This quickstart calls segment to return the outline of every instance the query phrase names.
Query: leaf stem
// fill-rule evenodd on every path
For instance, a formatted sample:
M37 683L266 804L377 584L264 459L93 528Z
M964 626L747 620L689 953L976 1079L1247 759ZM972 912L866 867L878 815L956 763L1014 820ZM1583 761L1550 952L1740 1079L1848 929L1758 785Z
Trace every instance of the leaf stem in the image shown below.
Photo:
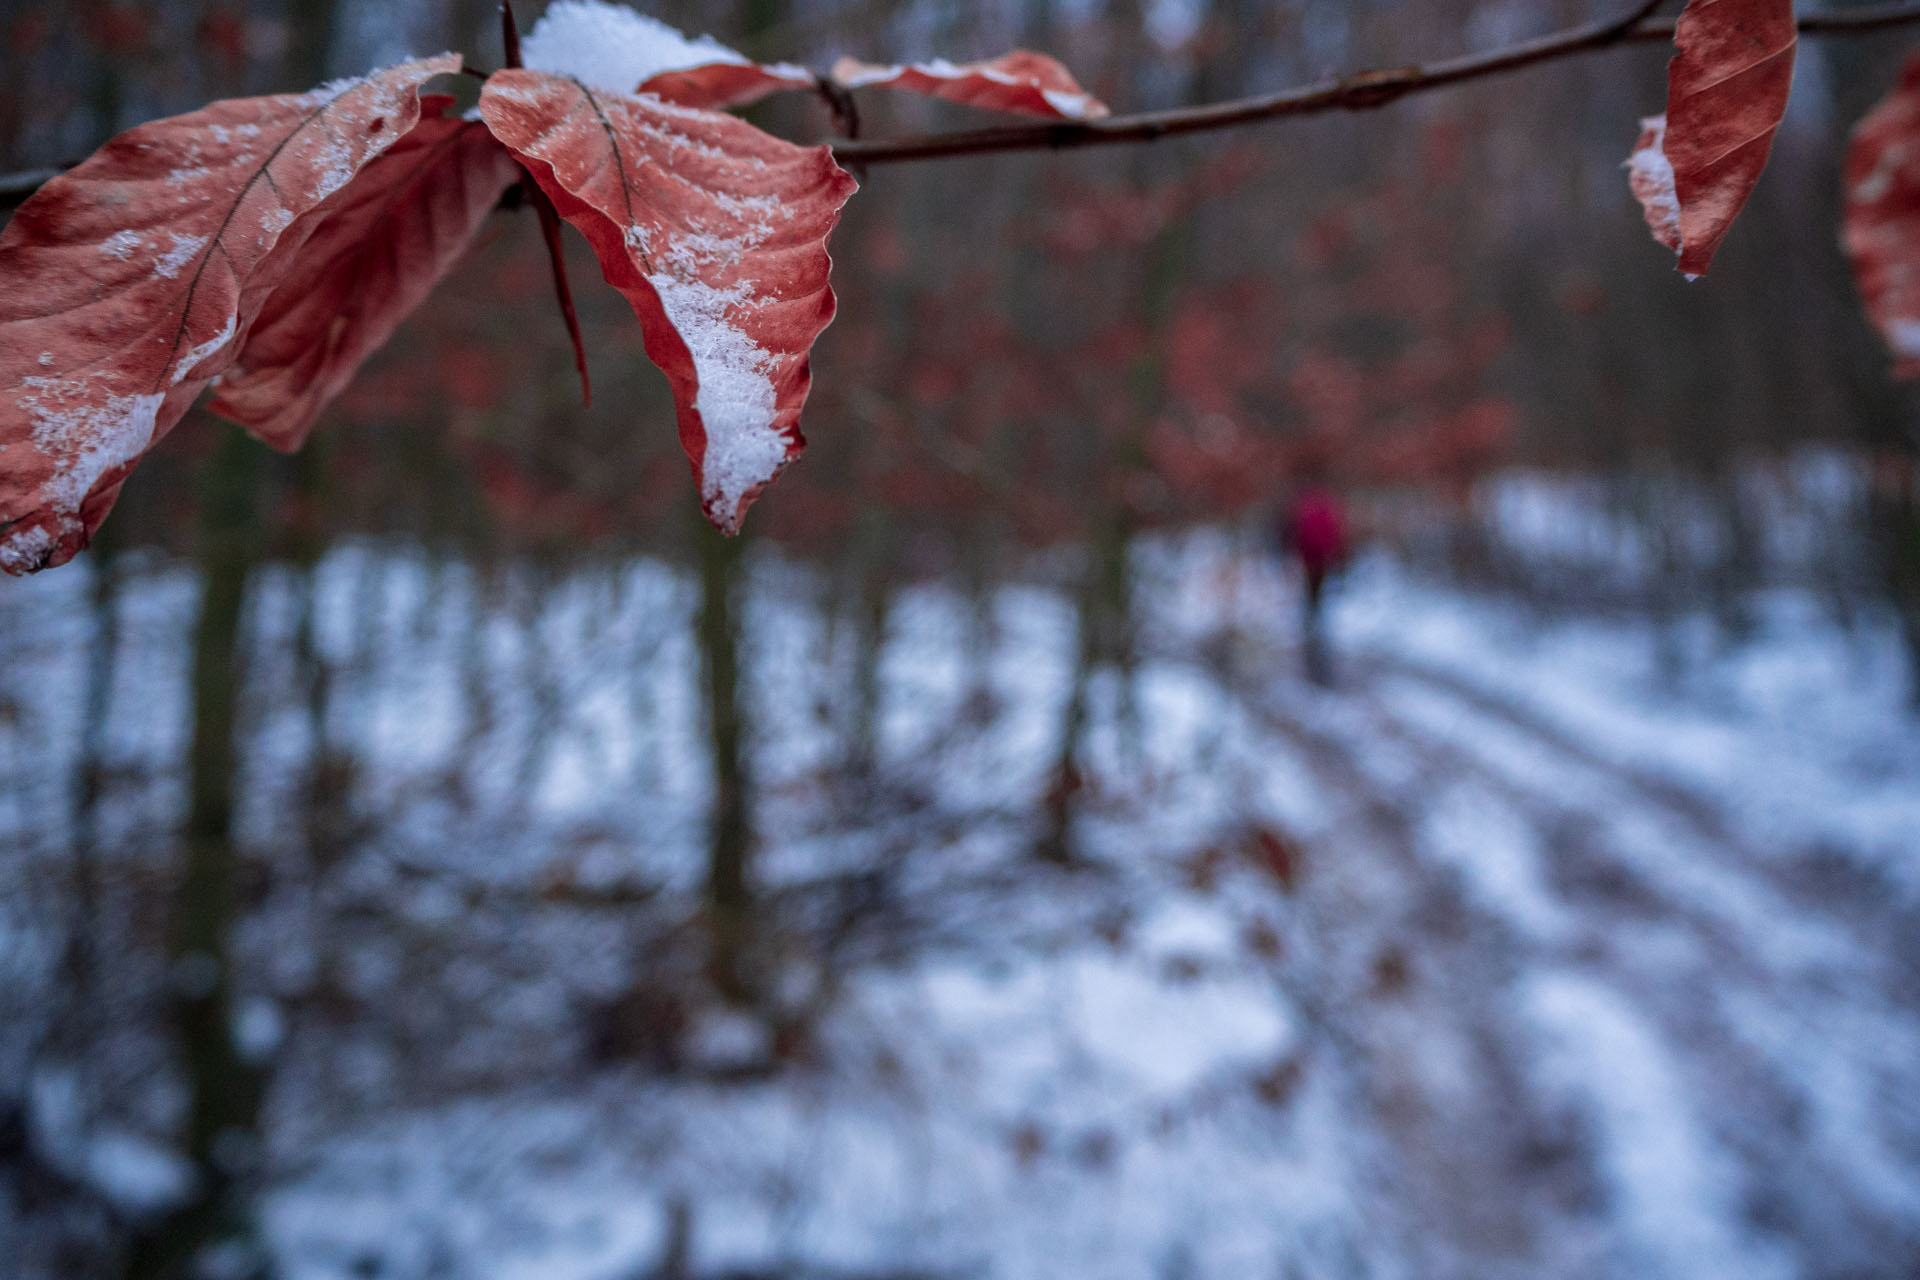
M581 382L584 404L591 406L591 391L586 352L566 270L560 217L550 199L530 175L522 179L526 197L536 210L554 281L556 297L574 350L576 366Z
M500 11L504 64L507 69L518 69L523 66L520 33L510 0L501 0Z

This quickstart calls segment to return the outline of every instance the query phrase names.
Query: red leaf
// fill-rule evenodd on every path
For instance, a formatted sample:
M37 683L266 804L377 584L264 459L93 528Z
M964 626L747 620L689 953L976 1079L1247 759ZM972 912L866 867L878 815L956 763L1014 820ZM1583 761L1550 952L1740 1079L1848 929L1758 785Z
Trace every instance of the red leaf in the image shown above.
M638 92L655 94L670 102L688 106L714 108L745 107L776 92L815 89L816 81L811 73L792 64L714 63L682 70L663 72L650 77L639 86Z
M608 281L625 295L640 319L646 350L669 379L678 409L679 433L710 521L734 534L753 499L803 448L797 422L810 385L808 352L834 314L826 240L855 184L824 148L803 148L778 140L731 116L594 90L576 81L527 69L494 74L482 92L481 111L488 126L530 170L563 217L588 236Z
M45 184L0 236L0 397L0 568L16 574L63 563L86 544L136 460L177 422L205 384L232 364L251 324L321 218L328 198L417 125L421 83L460 68L457 54L417 61L305 94L223 101L187 115L156 121L119 135L78 168Z
M1632 186L1657 240L1680 253L1679 269L1693 279L1705 273L1720 244L1758 182L1788 103L1797 37L1791 0L1690 0L1677 23L1674 57L1669 66L1666 116L1648 121L1630 164Z
M591 87L621 94L651 93L681 105L714 108L745 106L777 91L815 88L814 76L803 67L786 64L758 64L707 36L692 40L666 24L624 6L593 0L556 0L524 40L521 54L527 68L569 76Z
M1908 60L1897 87L1856 126L1847 152L1842 240L1868 313L1895 356L1894 374L1905 379L1920 375L1920 53Z
M988 61L957 65L941 60L907 65L879 66L844 57L833 67L832 78L844 88L879 87L902 89L984 109L1067 119L1095 119L1109 115L1108 107L1087 93L1060 62L1046 55L1017 50Z
M455 264L506 189L522 175L519 166L480 124L441 117L450 98L427 98L419 125L369 165L326 205L325 218L292 258L283 278L250 329L232 370L222 376L210 407L280 450L298 449L321 411L352 379L358 369Z

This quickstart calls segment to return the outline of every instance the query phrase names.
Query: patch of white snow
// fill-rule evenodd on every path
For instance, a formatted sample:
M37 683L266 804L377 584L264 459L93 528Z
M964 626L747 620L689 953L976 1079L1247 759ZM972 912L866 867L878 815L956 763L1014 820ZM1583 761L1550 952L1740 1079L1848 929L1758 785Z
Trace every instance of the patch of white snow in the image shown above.
M163 394L120 396L95 392L88 384L91 379L65 380L33 377L22 381L27 392L16 403L33 421L35 445L55 463L55 473L41 486L41 499L61 517L72 518L102 475L140 455L151 443Z
M117 260L126 261L130 259L133 253L141 247L142 240L139 233L129 230L122 230L112 235L102 242L101 249L104 254Z
M664 23L624 6L596 0L557 0L523 41L523 58L527 68L568 75L593 88L626 94L634 93L643 82L659 74L717 64L748 65L749 59L707 36L691 39Z
M237 316L230 315L221 331L207 341L189 350L176 363L171 381L172 385L179 385L200 365L227 346L236 333Z
M1645 144L1634 151L1627 160L1631 189L1644 207L1649 225L1660 240L1678 251L1681 241L1679 220L1680 212L1672 164L1663 152L1666 119L1663 115L1642 119Z
M185 235L175 232L170 232L171 247L156 260L154 267L156 274L164 278L173 279L207 245L208 237Z

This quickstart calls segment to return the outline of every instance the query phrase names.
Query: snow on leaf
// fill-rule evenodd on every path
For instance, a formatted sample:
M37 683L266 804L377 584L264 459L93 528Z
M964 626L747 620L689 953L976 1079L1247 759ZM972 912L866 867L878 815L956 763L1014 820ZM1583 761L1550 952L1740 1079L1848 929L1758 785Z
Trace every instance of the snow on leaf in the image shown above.
M1648 128L1629 163L1634 191L1645 206L1657 239L1679 252L1679 269L1691 279L1704 274L1720 244L1758 182L1788 103L1797 39L1791 0L1690 0L1676 24L1675 55L1669 65L1665 133ZM1661 162L1670 170L1675 217L1669 222L1665 211L1647 202L1663 193ZM1671 225L1673 240L1662 233Z
M527 68L569 76L593 88L619 93L649 92L680 105L717 108L746 105L782 89L812 89L815 79L805 68L786 64L760 65L708 36L690 39L669 25L627 7L598 0L556 0L523 41L522 56Z
M280 283L255 320L232 368L222 376L210 410L241 424L275 448L297 449L323 409L351 380L359 368L457 262L491 210L522 170L481 124L442 117L451 99L435 96L424 100L420 124L371 163L327 205L325 218L293 256Z
M1662 148L1667 121L1663 115L1642 120L1643 132L1627 162L1630 187L1634 196L1642 205L1648 226L1656 240L1677 254L1681 250L1678 201L1675 193L1674 172Z
M1017 49L992 60L957 65L942 59L905 65L879 66L844 57L833 68L832 79L844 88L882 87L906 90L989 110L1077 120L1101 118L1109 114L1108 107L1085 91L1062 64L1049 56Z
M855 185L824 148L798 148L721 113L597 90L574 80L527 69L494 74L483 91L480 110L488 127L532 173L561 215L591 241L607 279L626 296L640 320L647 353L668 377L678 409L678 426L708 518L726 533L736 532L749 504L804 445L797 424L810 384L808 352L834 314L826 241Z
M410 132L420 118L419 87L433 76L458 71L460 59L448 53L302 94L221 101L186 115L155 121L119 135L77 168L46 183L0 234L0 481L0 568L16 575L63 563L86 544L136 460L177 423L206 384L232 365L252 323L335 195L374 159Z
M1904 378L1920 376L1920 53L1908 60L1897 87L1861 121L1852 135L1846 159L1842 237L1866 310L1895 356L1894 374Z

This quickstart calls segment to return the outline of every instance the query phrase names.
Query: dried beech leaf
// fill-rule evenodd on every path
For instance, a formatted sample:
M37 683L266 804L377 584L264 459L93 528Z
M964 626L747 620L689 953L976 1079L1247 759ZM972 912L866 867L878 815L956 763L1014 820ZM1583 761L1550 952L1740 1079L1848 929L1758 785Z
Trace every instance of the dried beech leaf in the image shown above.
M0 242L0 418L0 569L21 574L64 562L86 544L138 457L175 425L204 386L233 363L251 324L325 212L325 204L374 159L412 131L420 117L419 86L429 78L458 71L460 58L448 53L303 94L223 101L186 115L155 121L119 135L77 168L49 182L19 209Z
M1867 312L1895 356L1894 374L1904 378L1920 376L1920 53L1907 61L1898 86L1859 123L1852 136L1846 159L1842 238Z
M807 353L834 313L826 242L855 184L824 148L798 148L724 114L595 90L576 81L529 69L493 75L482 92L481 113L491 131L526 165L564 218L588 236L608 281L626 296L640 320L647 353L668 377L678 408L678 427L709 519L723 531L736 532L750 502L803 448L797 422L811 382Z
M1758 182L1788 104L1798 35L1791 0L1689 0L1675 28L1675 55L1669 65L1666 128L1651 143L1670 171L1680 271L1694 279L1706 272L1717 249ZM1659 171L1652 158L1644 159L1646 135L1631 164L1635 193L1646 205ZM1661 233L1663 223L1648 204L1648 219L1661 243L1676 246Z
M806 69L790 64L743 64L715 63L683 70L660 72L640 84L639 92L653 94L673 103L694 107L723 108L748 106L776 92L815 89L817 80Z
M1067 119L1098 119L1109 114L1108 108L1081 88L1064 65L1049 56L1019 49L991 60L958 65L942 60L884 67L843 57L833 68L832 79L844 88L882 87L906 90L989 110Z
M621 93L653 93L671 102L697 107L721 108L748 105L776 91L813 88L816 80L806 68L787 64L758 64L708 36L690 39L669 25L627 7L598 0L560 0L551 5L523 42L523 58L527 68L569 76L592 88Z
M320 412L352 379L358 369L457 262L488 214L523 171L481 124L441 116L451 99L429 98L418 126L376 159L327 204L324 220L293 256L279 284L252 325L232 369L221 377L210 410L241 424L277 449L298 449Z

